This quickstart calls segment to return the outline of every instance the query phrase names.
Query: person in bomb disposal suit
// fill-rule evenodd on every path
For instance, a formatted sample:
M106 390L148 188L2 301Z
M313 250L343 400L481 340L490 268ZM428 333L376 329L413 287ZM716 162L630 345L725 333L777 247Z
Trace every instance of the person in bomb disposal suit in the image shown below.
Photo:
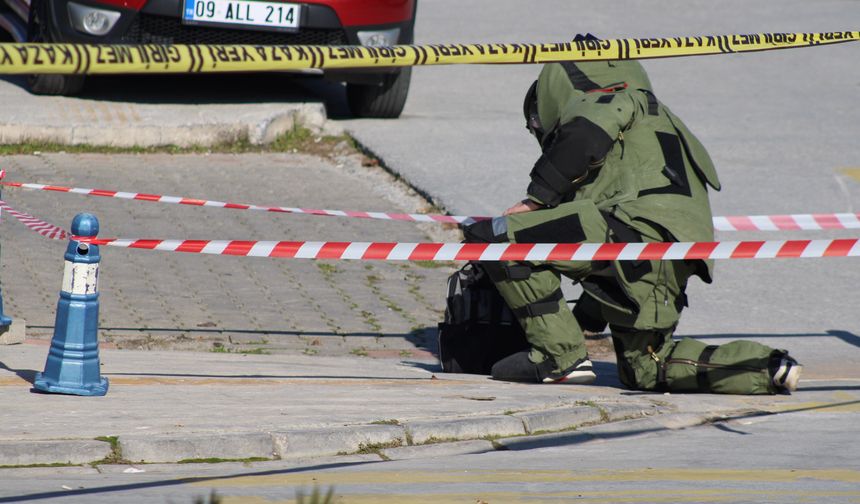
M713 222L706 186L721 189L713 163L702 144L654 94L648 76L637 61L612 62L547 63L525 97L524 110L527 127L541 145L542 154L532 169L526 199L505 211L503 216L464 227L466 242L558 243L608 242L713 241ZM524 329L530 349L499 360L492 368L492 377L497 380L544 383L590 383L596 378L584 344L583 325L601 330L608 323L614 343L621 383L633 389L738 394L765 394L795 390L802 366L786 352L751 341L735 341L714 347L689 338L676 341L672 337L687 299L684 288L693 274L709 284L712 280L713 261L648 261L485 262L481 263ZM584 292L573 314L568 308L560 290L561 274L581 283Z

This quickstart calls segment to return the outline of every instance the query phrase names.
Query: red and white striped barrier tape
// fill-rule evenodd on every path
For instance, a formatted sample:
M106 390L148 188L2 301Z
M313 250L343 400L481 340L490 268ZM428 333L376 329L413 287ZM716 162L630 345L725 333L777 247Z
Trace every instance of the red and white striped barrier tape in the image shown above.
M169 240L149 239L95 239L71 237L91 244L140 249L236 256L311 259L410 261L575 261L734 259L849 257L860 257L860 239L711 242L633 243L529 244L503 243L495 244L344 242L280 241Z
M66 240L70 235L66 230L37 218L29 214L16 210L8 205L5 201L0 200L0 208L14 217L30 229L47 238L55 240ZM0 178L2 178L2 172L0 172Z
M832 214L805 214L746 216L732 216L714 217L714 228L719 231L784 231L807 230L844 229L860 229L860 213L836 213Z
M418 222L434 222L458 224L488 219L488 217L453 216L434 214L414 214L311 209L276 206L265 206L197 199L178 196L173 196L84 188L69 187L41 184L13 182L0 182L2 186L48 191L71 193L89 196L95 196L153 202L243 210L346 217L407 221Z
M37 190L71 193L84 195L186 205L271 212L404 221L466 224L492 218L484 216L454 216L435 214L420 214L350 211L255 205L196 199L184 197L83 188L16 182L0 182L0 185ZM835 213L831 214L806 214L714 217L714 228L719 231L779 231L802 230L847 229L860 229L860 213Z
M72 239L96 245L177 252L254 257L309 259L434 261L579 261L737 259L851 257L860 257L860 239L711 242L602 243L556 244L501 243L497 244L346 242L205 240L182 240L95 238L70 236L65 230L26 213L15 210L1 200L0 207L40 235L57 240Z

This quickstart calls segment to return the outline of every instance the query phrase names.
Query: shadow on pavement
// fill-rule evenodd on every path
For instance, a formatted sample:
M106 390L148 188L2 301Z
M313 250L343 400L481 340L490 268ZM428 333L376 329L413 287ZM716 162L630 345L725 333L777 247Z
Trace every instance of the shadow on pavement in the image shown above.
M650 428L634 428L627 430L611 432L573 432L558 434L551 434L531 438L527 437L512 440L504 444L508 450L517 451L580 444L596 439L605 440L621 439L659 432L667 432L673 430L668 427L659 426ZM758 411L720 418L719 422L711 422L710 426L726 431L741 434L747 433L737 430L725 425L725 422L750 418L801 412L824 410L849 406L860 404L860 400L787 409L777 412Z
M639 428L616 432L594 434L586 432L575 431L561 434L551 434L530 438L526 437L505 443L505 447L509 450L514 451L520 451L580 444L597 439L607 440L632 437L669 430L667 427L653 427L644 429Z
M0 75L0 82L7 82L23 89L27 91L27 77L23 75Z
M381 463L381 461L369 461L323 464L305 467L253 472L244 472L227 475L181 478L172 478L154 481L119 485L112 485L94 488L84 488L58 491L42 492L16 496L0 497L0 503L7 502L19 502L89 495L141 490L149 488L158 488L175 486L236 478L268 476L320 471L324 470L358 466Z
M276 337L280 336L301 338L310 337L325 338L374 337L380 340L402 339L412 344L416 349L428 352L438 357L438 340L435 327L418 328L408 333L382 333L366 331L358 332L308 331L301 331L278 329L249 329L205 327L129 327L101 326L98 330L103 333L163 333L181 335L228 335L233 334L254 335ZM29 325L28 328L35 330L54 331L54 325ZM115 339L122 336L111 334Z
M430 380L430 377L405 377L360 375L355 376L341 375L297 375L253 374L232 374L228 375L222 374L201 374L156 372L150 373L141 373L113 372L111 373L101 373L101 376L112 377L155 377L192 378L215 379L219 378L228 379L307 379L314 380L321 379L344 380L374 380L397 381L419 381Z
M597 378L593 385L606 387L626 389L626 387L621 383L617 373L617 367L615 362L601 361L592 360L594 372L597 374Z
M14 369L10 368L4 363L0 361L0 369L12 372L16 374L20 378L26 381L31 384L34 384L36 374L40 371L25 369Z
M772 333L768 334L754 333L745 334L731 333L723 333L702 335L700 334L691 334L677 335L680 336L703 340L710 339L732 339L755 338L793 338L816 337L823 337L828 336L837 338L848 344L856 347L860 347L860 336L851 332L842 330L828 330L822 333Z
M800 391L833 391L856 390L860 390L860 385L837 385L815 386L806 386L801 382L798 389Z

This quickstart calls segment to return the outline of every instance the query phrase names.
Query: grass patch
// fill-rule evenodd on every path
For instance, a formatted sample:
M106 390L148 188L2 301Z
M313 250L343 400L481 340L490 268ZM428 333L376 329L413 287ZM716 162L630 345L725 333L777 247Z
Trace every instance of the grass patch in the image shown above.
M354 452L354 454L378 454L381 450L385 449L401 447L403 445L403 441L399 439L396 439L386 443L379 443L359 444L358 451Z
M241 342L237 342L239 343L243 343L247 345L265 345L269 344L269 340L265 338L260 338L262 339L249 341ZM232 342L232 337L231 339L231 343L238 343L233 341Z
M115 154L125 153L138 154L153 153L158 152L173 153L179 148L175 146L151 147L150 148L97 146L85 144L77 145L68 145L49 142L25 142L17 144L0 144L0 155L29 155L45 153L92 153Z
M328 263L316 262L316 265L321 272L328 275L333 274L337 271L337 266L333 264Z
M219 342L215 342L214 341L213 346L210 350L210 352L217 353L230 353L230 350L221 343Z
M399 439L394 440L386 443L379 443L359 444L358 450L354 452L339 452L338 455L376 455L386 461L391 460L381 452L385 449L394 448L403 446L403 441Z
M420 445L430 445L437 444L455 442L462 441L465 439L451 438L439 438L432 436Z
M193 504L221 504L223 501L220 495L218 495L214 489L213 489L208 497L200 496L196 496L193 501Z
M100 441L108 442L113 450L118 450L119 445L118 444L118 436L100 436L93 439Z
M369 355L367 350L364 346L359 348L355 348L350 351L350 354L358 356L366 357Z
M359 313L361 313L362 318L375 332L379 333L382 331L382 327L378 320L371 311L363 310Z
M241 459L226 459L213 457L213 458L184 459L177 462L179 464L190 464L194 463L207 464L211 464L231 462L239 462L243 463L262 462L271 461L272 459L261 457L252 457Z
M567 427L561 429L553 430L537 430L529 433L528 435L540 435L547 434L566 433L576 431L578 430L580 426L575 425Z
M80 464L64 463L50 463L48 464L34 464L12 465L0 465L0 469L7 469L30 468L38 468L47 467L51 468L56 467L76 467Z
M607 411L599 405L593 401L576 401L574 404L578 406L588 406L597 409L600 415L600 420L595 423L599 424L602 423L606 423L610 421L609 415ZM582 425L588 425L587 423Z
M270 145L271 148L277 151L289 151L298 150L303 147L305 147L308 142L314 140L312 132L306 128L294 126L291 130L276 138Z
M219 342L213 342L213 347L209 351L213 353L232 353L248 355L270 355L271 351L265 348L237 349L232 349ZM253 344L267 344L265 340L262 342Z
M124 459L123 459L117 436L102 436L94 438L95 440L109 443L111 448L111 454L103 460L92 463L93 466L101 464L112 464L129 463Z
M322 495L318 486L315 486L310 495L306 500L303 491L299 490L296 493L296 504L334 504L334 487L331 485L325 495Z
M372 425L400 425L400 422L396 419L387 419L385 420L379 420L371 422Z
M449 261L436 261L418 260L416 261L411 261L414 265L427 269L452 268L456 268L457 264Z
M600 422L602 423L606 423L610 421L610 417L607 411L603 408L599 406L597 406L597 408L600 414Z
M235 353L250 355L271 355L271 353L268 349L262 348L255 348L253 349L240 350Z
M246 136L208 146L197 145L184 147L172 145L145 147L123 147L82 144L78 145L70 145L51 142L31 141L14 144L0 144L0 155L31 155L45 153L57 153L136 154L166 153L171 154L237 153L300 152L330 156L335 147L345 142L350 150L356 150L354 140L347 135L331 136L318 135L307 128L297 126L282 134L269 144L261 145L253 145Z
M392 300L385 298L385 304L388 309L393 311L397 313L403 314L404 313L404 309L398 305Z

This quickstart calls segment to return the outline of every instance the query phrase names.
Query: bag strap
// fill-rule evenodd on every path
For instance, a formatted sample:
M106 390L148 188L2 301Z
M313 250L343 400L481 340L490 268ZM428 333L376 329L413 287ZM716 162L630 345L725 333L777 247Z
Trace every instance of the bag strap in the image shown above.
M537 302L528 304L522 307L512 309L512 311L517 318L535 317L558 312L559 310L559 301L565 298L564 297L561 289L558 289L547 297Z
M507 280L524 280L530 278L533 268L527 264L506 264L503 266Z
M719 347L716 345L709 345L704 348L696 361L700 364L697 368L697 372L696 376L698 388L700 392L711 392L710 381L708 375L708 367L701 364L708 364L714 352Z

